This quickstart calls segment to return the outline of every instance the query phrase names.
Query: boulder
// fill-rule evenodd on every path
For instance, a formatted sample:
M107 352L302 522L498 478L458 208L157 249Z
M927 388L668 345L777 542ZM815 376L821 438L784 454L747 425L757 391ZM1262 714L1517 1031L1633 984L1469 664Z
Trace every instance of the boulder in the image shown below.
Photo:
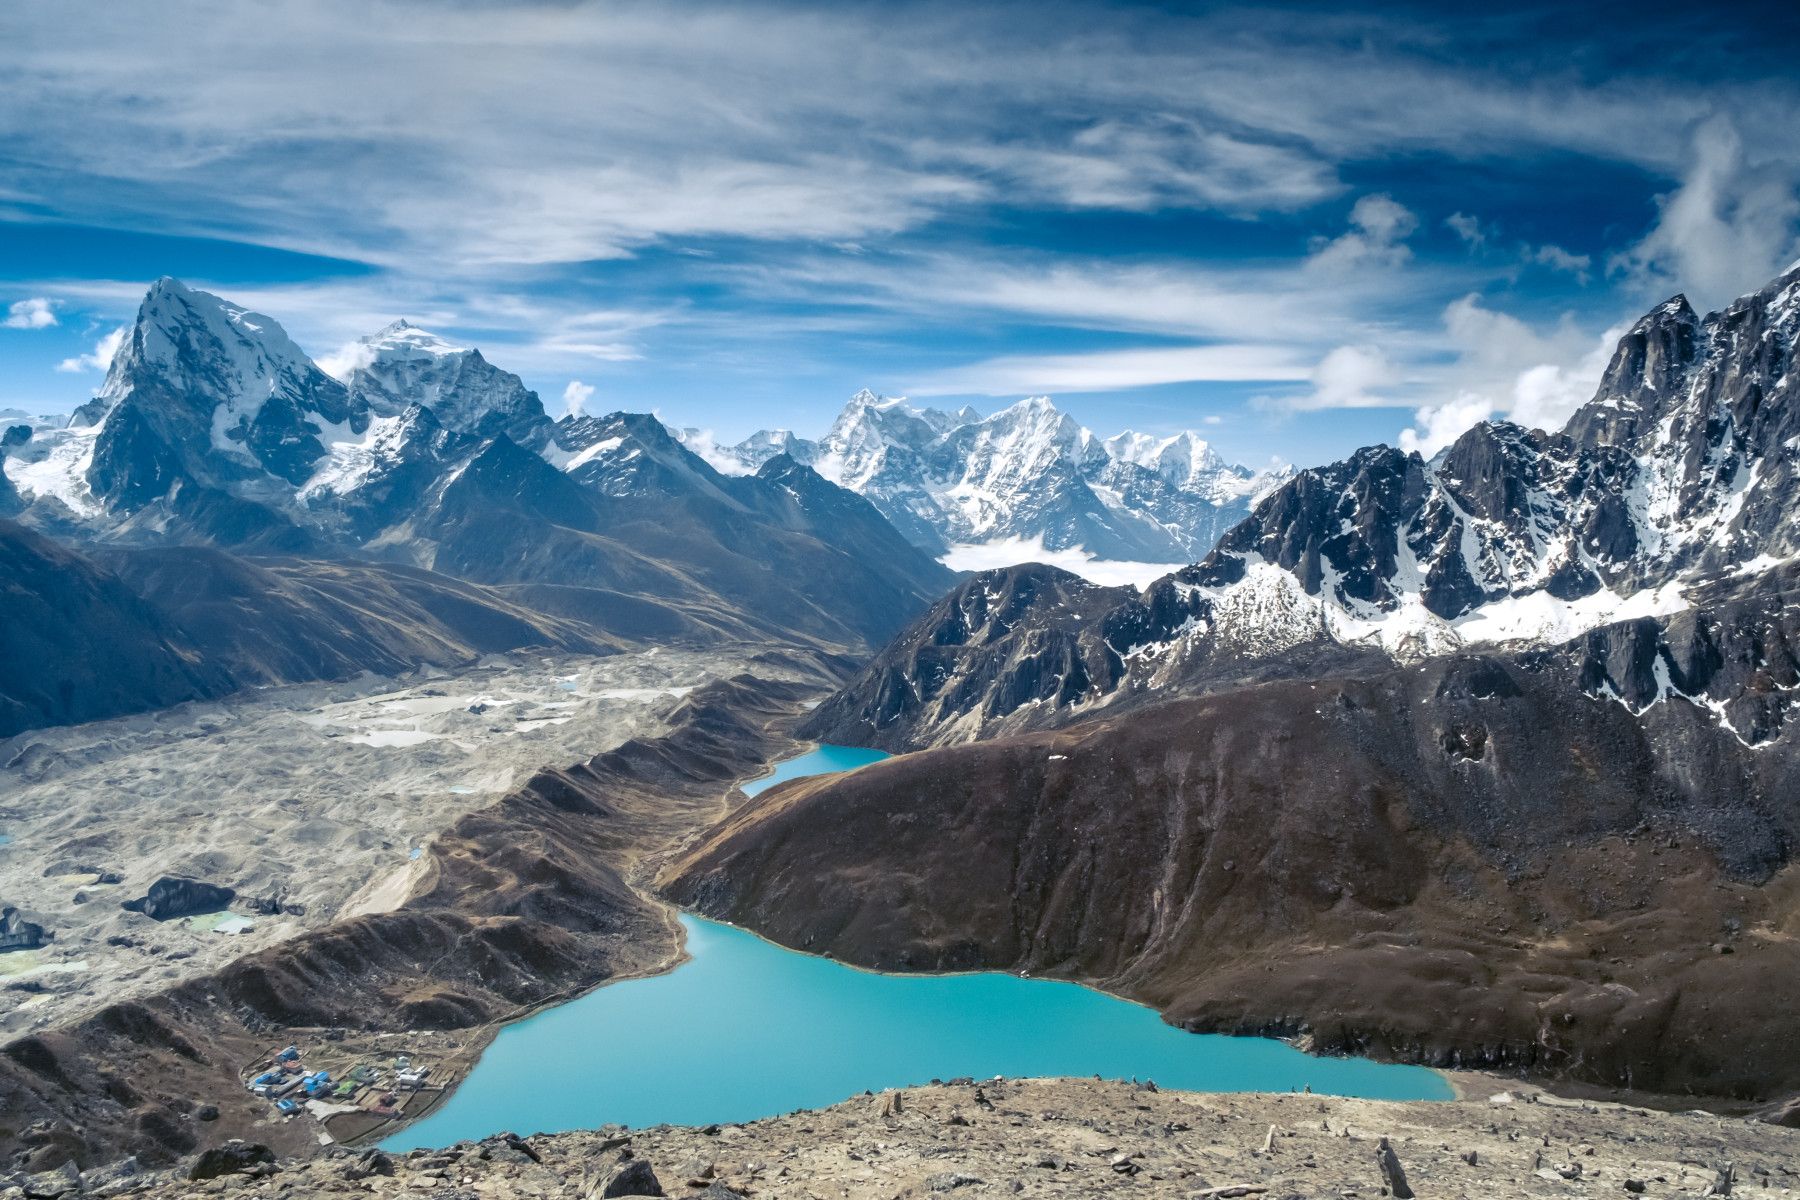
M66 1194L79 1193L82 1189L81 1173L72 1162L66 1162L56 1168L28 1176L23 1183L24 1194L32 1200L53 1200Z
M351 1163L344 1167L342 1173L344 1178L351 1181L356 1181L375 1176L392 1177L395 1173L395 1166L391 1157L385 1152L376 1148L370 1148L362 1153Z
M145 896L121 903L123 909L140 913L157 920L168 920L194 914L217 911L229 904L236 894L234 889L185 878L165 876L153 883Z
M39 948L55 937L44 926L26 921L15 907L0 908L0 952L15 950Z
M666 1194L649 1162L644 1159L633 1158L619 1163L606 1175L593 1195L602 1199L615 1197L650 1196L660 1197Z
M202 1152L187 1175L190 1181L201 1181L248 1171L263 1164L273 1165L275 1161L274 1153L264 1144L234 1140Z

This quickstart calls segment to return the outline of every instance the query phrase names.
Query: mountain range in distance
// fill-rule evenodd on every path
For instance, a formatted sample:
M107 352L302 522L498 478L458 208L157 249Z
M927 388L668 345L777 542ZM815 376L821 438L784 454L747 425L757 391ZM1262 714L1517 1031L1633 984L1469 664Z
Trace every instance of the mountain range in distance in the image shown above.
M1129 431L1103 440L1042 397L1029 398L984 418L967 406L951 413L864 391L855 394L823 437L811 441L786 430L763 430L732 446L719 445L704 430L684 429L682 439L723 471L750 473L777 455L786 455L870 500L910 540L956 565L984 563L983 546L1022 562L1034 551L1078 563L1089 559L1136 564L1185 563L1201 557L1262 498L1293 473L1283 465L1255 471L1228 462L1192 431L1161 437Z
M7 482L0 485L0 508L33 508L31 522L44 528L130 539L133 526L184 527L211 541L269 549L296 549L327 539L364 545L399 509L422 500L424 479L470 443L501 435L560 469L594 479L634 452L593 417L549 418L534 391L481 355L401 320L356 344L340 381L315 365L271 319L167 278L153 286L99 393L65 424L21 415L7 422ZM1279 464L1257 472L1226 462L1192 431L1164 437L1128 432L1102 439L1039 397L984 418L967 407L951 414L863 391L852 398L823 437L811 441L787 431L762 431L730 447L693 428L675 431L675 438L723 477L755 476L775 458L789 459L867 500L911 543L956 569L1043 558L1087 569L1095 578L1145 580L1200 557L1292 470ZM698 478L691 462L677 472Z
M1789 366L1800 334L1800 265L1704 319L1679 296L1650 311L1622 337L1596 394L1556 433L1484 421L1431 460L1380 445L1296 474L1273 490L1203 558L1140 589L1101 587L1043 566L979 575L939 601L816 717L821 736L900 749L1064 723L1096 712L1259 679L1407 662L1493 645L1563 646L1610 626L1637 631L1583 669L1584 688L1637 709L1675 698L1697 706L1753 746L1774 737L1794 705L1797 653L1781 610L1719 625L1693 616L1717 601L1774 588L1775 572L1800 554L1800 517L1794 499L1800 464L1800 381Z

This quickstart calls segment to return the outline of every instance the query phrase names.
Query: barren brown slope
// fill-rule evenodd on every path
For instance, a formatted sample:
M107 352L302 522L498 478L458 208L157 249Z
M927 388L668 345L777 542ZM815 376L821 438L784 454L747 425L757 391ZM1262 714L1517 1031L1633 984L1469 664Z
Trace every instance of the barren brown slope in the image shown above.
M762 794L671 869L663 884L674 899L792 945L872 967L923 970L993 967L1089 980L1158 1006L1173 1021L1198 1029L1309 1034L1312 1046L1452 1065L1499 1067L1605 1085L1763 1100L1800 1089L1800 1045L1792 1037L1791 981L1800 977L1800 874L1786 862L1800 832L1800 780L1786 751L1748 749L1701 707L1666 700L1638 719L1620 702L1585 698L1574 685L1576 661L1471 657L1358 678L1272 684L1150 708L1062 731L912 754L844 776L798 781Z
M491 1023L614 977L656 969L677 953L678 929L670 914L629 882L643 855L663 852L722 815L732 781L750 775L788 743L786 732L819 686L741 677L696 690L671 717L667 736L630 742L573 768L546 771L494 806L465 816L434 841L430 881L395 911L355 917L234 962L220 972L142 1000L114 1004L73 1026L26 1036L0 1047L0 1161L37 1171L71 1160L86 1168L130 1154L151 1165L234 1136L254 1136L291 1155L318 1152L310 1122L268 1123L268 1103L245 1093L237 1073L292 1027L335 1027L355 1031L429 1029L457 1031L465 1046L478 1048L492 1032ZM201 1124L192 1114L208 1102L220 1108L219 1120Z

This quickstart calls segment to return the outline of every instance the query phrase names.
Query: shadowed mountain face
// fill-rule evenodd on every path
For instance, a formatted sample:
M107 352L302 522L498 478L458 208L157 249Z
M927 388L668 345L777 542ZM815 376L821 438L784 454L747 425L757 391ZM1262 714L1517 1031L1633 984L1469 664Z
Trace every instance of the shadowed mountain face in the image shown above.
M116 577L55 543L8 521L0 521L0 716L0 738L38 726L84 721L221 694L231 686L223 669L205 661L174 624Z
M1597 395L1558 434L1484 422L1430 462L1383 446L1299 474L1266 497L1206 558L1133 594L1092 592L1079 604L1064 603L1061 584L1033 606L964 636L965 617L991 592L1016 593L1012 572L979 577L915 622L810 727L819 736L901 748L1055 725L1103 708L1264 678L1420 659L1487 644L1556 644L1623 617L1665 617L1691 607L1721 579L1749 578L1799 555L1800 372L1791 368L1800 326L1799 267L1717 313L1699 319L1679 296L1650 313L1622 339ZM1670 656L1658 677L1682 692L1680 664Z
M1800 758L1759 723L1778 691L1799 685L1800 580L1791 569L1760 591L1747 586L1677 620L1606 625L1562 647L1505 655L1450 655L1412 666L1255 685L1083 721L1064 730L922 751L841 776L796 781L761 793L673 867L663 882L672 898L795 947L878 968L923 970L991 967L1094 981L1160 1007L1172 1020L1207 1030L1306 1033L1318 1049L1368 1051L1443 1064L1521 1068L1605 1085L1762 1098L1800 1089L1800 1055L1788 1034L1784 980L1799 968L1800 894L1792 854L1800 839ZM1643 662L1680 659L1698 701L1669 696Z
M245 559L208 547L108 548L86 557L8 521L0 523L0 739L33 728L93 720L224 695L243 687L344 678L366 671L394 675L423 665L463 667L485 654L534 647L568 652L609 653L637 634L627 613L624 639L608 636L604 611L575 620L548 616L491 589L408 567L293 559Z
M456 666L486 655L531 647L582 653L608 654L621 645L598 624L550 618L487 588L411 567L288 559L245 559L203 546L108 552L102 559L130 586L179 625L208 661L224 665L238 687L342 678L366 671L393 676L425 665Z
M954 581L951 573L897 534L872 505L785 458L753 477L725 477L681 445L652 416L624 414L553 422L518 377L403 321L363 341L345 383L327 376L270 319L166 278L152 287L100 393L63 429L44 429L8 448L8 479L0 504L28 524L74 541L127 546L206 545L241 552L335 560L381 558L488 584L593 589L668 605L672 624L693 633L790 638L854 647L882 643Z

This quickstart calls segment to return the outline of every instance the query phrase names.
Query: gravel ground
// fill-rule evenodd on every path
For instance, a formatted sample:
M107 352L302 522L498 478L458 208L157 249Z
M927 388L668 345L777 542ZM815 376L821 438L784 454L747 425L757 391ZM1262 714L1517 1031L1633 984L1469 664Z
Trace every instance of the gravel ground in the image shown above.
M19 735L0 749L0 900L55 934L42 949L0 953L0 1041L74 1021L98 1006L213 972L235 958L351 915L396 908L428 872L430 856L418 852L460 815L490 805L541 767L585 760L628 739L663 732L663 716L692 688L746 668L759 647L698 652L664 649L606 657L496 656L471 671L274 688L153 713ZM217 915L161 922L119 908L165 874L234 887L233 910L251 920L249 932L214 933ZM254 913L250 900L279 897L280 914Z
M1672 1113L1559 1099L1529 1089L1443 1103L1392 1103L1297 1095L1178 1093L1125 1083L1079 1080L954 1082L855 1099L832 1108L729 1127L622 1129L489 1141L390 1159L348 1151L308 1162L266 1164L205 1181L191 1181L192 1165L162 1175L87 1179L93 1191L154 1196L266 1195L295 1198L340 1193L498 1200L643 1194L645 1165L669 1196L803 1198L963 1195L1180 1197L1219 1200L1329 1196L1358 1200L1388 1194L1377 1153L1386 1138L1412 1190L1421 1198L1703 1196L1729 1168L1736 1195L1782 1197L1800 1186L1800 1131L1700 1113Z

